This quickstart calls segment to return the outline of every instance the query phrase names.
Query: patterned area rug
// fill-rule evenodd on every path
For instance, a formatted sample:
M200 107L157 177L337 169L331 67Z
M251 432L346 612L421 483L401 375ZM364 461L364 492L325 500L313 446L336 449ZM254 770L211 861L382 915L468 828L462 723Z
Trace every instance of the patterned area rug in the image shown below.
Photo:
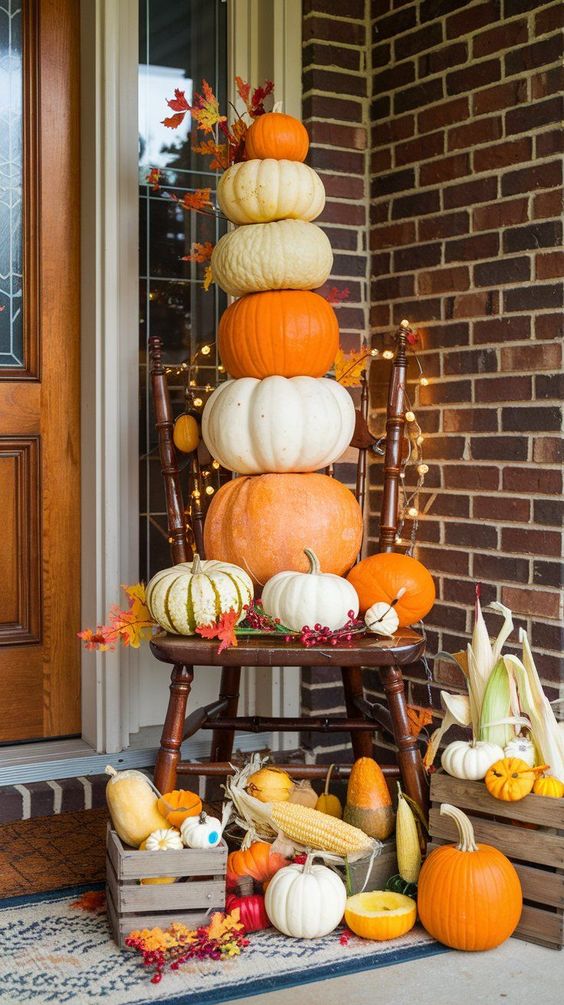
M159 985L152 985L138 955L130 951L120 951L111 940L105 914L91 914L71 906L81 892L81 888L0 901L0 1002L4 1005L92 1005L103 1002L113 1005L143 1005L154 1002L160 1005L209 1005L355 972L394 964L448 951L433 940L418 926L399 941L378 944L351 937L345 947L340 943L338 931L323 939L309 941L288 939L271 930L250 935L250 944L239 957L223 962L204 961L187 963L177 973L167 972Z

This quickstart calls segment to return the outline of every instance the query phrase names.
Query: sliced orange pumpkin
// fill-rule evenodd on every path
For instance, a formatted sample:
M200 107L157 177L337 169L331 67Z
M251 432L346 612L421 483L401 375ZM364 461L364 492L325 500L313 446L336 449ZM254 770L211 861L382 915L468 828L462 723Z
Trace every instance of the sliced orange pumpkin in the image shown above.
M158 799L157 806L159 811L165 818L171 827L180 828L183 821L189 817L198 816L202 811L202 801L196 793L186 790L174 790L174 791L164 794Z
M379 941L385 941L397 938L411 930L416 920L416 905L414 900L404 895L386 891L374 891L354 895L347 900L345 908L345 922L353 932L362 938Z

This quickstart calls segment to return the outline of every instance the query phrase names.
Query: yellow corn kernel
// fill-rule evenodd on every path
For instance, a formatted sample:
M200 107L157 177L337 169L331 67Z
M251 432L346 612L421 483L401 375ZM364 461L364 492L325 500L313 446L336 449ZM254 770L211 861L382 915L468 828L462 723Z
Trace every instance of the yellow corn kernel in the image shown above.
M331 852L343 856L370 851L374 846L373 840L361 830L336 818L312 808L301 805L286 802L272 804L271 818L275 825L290 839L306 847Z
M396 844L398 871L404 881L410 883L417 883L418 878L421 867L421 853L417 826L413 811L404 797L398 783L398 804L396 820Z

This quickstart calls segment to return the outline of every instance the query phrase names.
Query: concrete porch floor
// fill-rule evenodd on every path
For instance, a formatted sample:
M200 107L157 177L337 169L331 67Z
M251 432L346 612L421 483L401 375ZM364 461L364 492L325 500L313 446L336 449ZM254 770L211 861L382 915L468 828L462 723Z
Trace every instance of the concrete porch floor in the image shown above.
M368 971L245 999L238 999L230 1005L295 1005L302 1002L312 1005L364 1005L407 1005L411 1002L420 1005L491 1005L506 1001L513 1005L560 1005L564 1000L564 953L512 939L493 952L475 954L454 952L372 971Z

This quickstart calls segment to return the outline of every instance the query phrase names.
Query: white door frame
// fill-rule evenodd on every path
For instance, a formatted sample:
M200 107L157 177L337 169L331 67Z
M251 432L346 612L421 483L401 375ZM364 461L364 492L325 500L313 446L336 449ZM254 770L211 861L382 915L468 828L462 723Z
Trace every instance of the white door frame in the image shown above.
M102 624L112 604L121 601L120 584L138 580L138 182L137 145L138 0L81 0L81 86L82 294L82 388L81 392L82 506L82 625ZM237 73L257 85L266 78L275 80L276 95L288 112L301 117L301 0L228 0L229 80ZM113 652L84 654L82 669L82 719L84 739L99 752L113 753L128 747L130 734L138 729L139 676L136 650L117 649ZM297 715L299 708L299 675L282 682L282 673L274 671L270 687L259 689L267 699L263 713ZM256 689L252 684L245 702L248 709Z

